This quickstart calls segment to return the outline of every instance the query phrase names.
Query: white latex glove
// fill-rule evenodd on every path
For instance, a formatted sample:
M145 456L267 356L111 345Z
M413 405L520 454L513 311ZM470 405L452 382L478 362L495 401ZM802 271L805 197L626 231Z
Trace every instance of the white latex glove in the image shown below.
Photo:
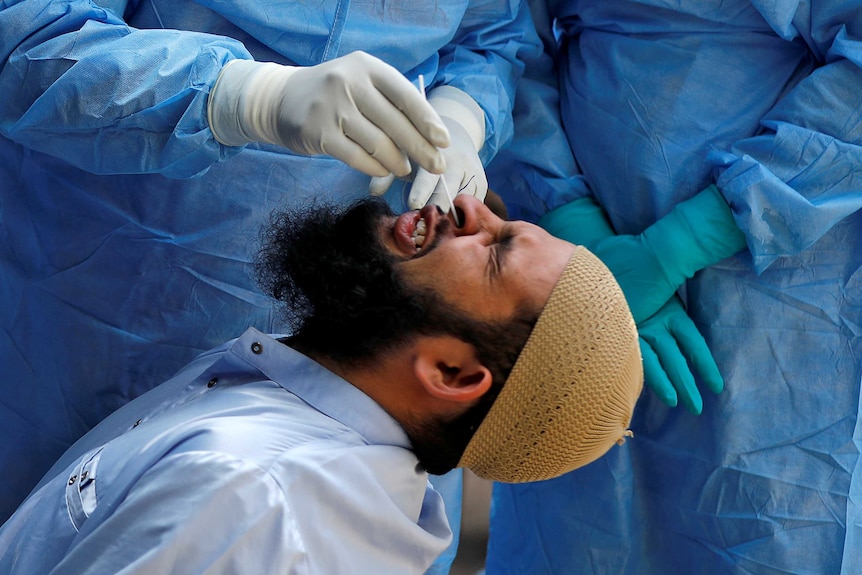
M475 101L465 92L450 86L441 86L431 91L428 100L442 119L449 131L451 145L442 150L446 160L446 170L443 176L418 167L414 176L408 200L409 209L418 209L429 203L439 206L446 212L451 208L440 178L445 177L447 187L452 198L461 193L470 194L483 201L487 193L488 185L484 167L478 155L484 143L485 133L484 113ZM372 178L369 190L372 195L380 195L386 192L394 179L391 173L388 177Z
M328 154L369 175L380 176L391 173L406 177L411 171L411 160L430 172L442 173L446 166L444 157L438 148L450 145L447 129L433 108L407 79L393 67L364 52L355 52L315 66L297 67L246 60L232 60L222 70L208 99L208 121L216 140L225 145L238 146L253 142L262 142L284 146L297 153L307 155Z

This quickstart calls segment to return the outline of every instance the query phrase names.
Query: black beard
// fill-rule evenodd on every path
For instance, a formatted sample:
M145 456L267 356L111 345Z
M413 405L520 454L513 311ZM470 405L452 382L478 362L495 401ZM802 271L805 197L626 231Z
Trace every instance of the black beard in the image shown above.
M383 219L395 216L386 203L376 198L366 198L346 208L328 205L316 205L299 211L277 213L264 233L264 246L256 263L258 281L265 291L286 305L285 311L294 333L292 344L347 365L354 365L403 343L415 330L414 326L420 324L428 304L422 301L425 296L408 290L395 271L396 257L383 247L379 234Z
M470 440L495 400L501 389L501 385L495 385L474 405L457 417L447 419L440 417L432 417L423 422L405 425L405 430L411 442L412 449L424 469L432 474L441 475L455 468L460 460Z
M395 216L387 204L379 198L366 198L346 207L320 204L297 210L275 213L262 235L262 247L254 266L262 289L282 304L294 333L285 343L312 358L325 358L345 367L369 366L381 355L406 345L417 335L452 335L473 346L479 359L493 374L494 386L473 407L454 419L429 418L424 421L401 422L422 465L431 473L442 474L455 467L471 437L493 403L536 321L538 310L521 310L516 316L503 323L481 322L448 304L434 291L407 285L398 274L396 264L402 260L382 246L381 227L384 220Z

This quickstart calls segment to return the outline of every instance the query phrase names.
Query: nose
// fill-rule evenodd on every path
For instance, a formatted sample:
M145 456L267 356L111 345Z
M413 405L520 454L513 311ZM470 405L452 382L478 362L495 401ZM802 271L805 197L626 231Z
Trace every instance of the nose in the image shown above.
M461 221L461 227L454 227L453 225L455 236L474 235L484 230L492 231L495 226L501 225L504 222L497 216L481 201L467 194L461 194L456 197L453 203L456 210L458 210Z

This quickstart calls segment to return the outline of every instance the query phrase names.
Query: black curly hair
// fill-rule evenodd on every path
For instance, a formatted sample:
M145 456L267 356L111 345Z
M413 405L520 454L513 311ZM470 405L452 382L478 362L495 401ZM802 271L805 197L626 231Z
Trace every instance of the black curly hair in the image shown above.
M384 219L395 216L388 205L380 198L364 198L346 206L318 202L296 209L275 212L262 231L262 245L255 263L256 278L263 290L282 304L282 311L294 331L285 343L312 357L324 357L346 367L360 367L371 363L382 354L407 344L417 335L452 335L472 345L479 359L492 372L494 385L475 406L455 420L425 423L420 429L407 429L417 455L430 473L442 473L454 467L475 430L484 418L511 370L535 323L539 310L520 310L506 321L496 323L477 320L448 303L432 290L407 285L399 275L397 265L402 259L384 247L380 238L380 226Z

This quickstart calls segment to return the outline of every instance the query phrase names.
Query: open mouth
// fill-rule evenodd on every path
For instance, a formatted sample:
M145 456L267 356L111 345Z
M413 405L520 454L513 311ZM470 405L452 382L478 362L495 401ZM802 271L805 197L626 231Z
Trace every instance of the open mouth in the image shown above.
M424 244L427 233L427 225L424 218L420 218L416 223L413 231L411 235L411 240L413 243L416 252L419 252Z
M435 235L435 227L440 219L435 206L427 206L419 211L407 212L398 217L393 227L393 238L401 253L411 258L422 252L423 248L426 248L433 243Z

